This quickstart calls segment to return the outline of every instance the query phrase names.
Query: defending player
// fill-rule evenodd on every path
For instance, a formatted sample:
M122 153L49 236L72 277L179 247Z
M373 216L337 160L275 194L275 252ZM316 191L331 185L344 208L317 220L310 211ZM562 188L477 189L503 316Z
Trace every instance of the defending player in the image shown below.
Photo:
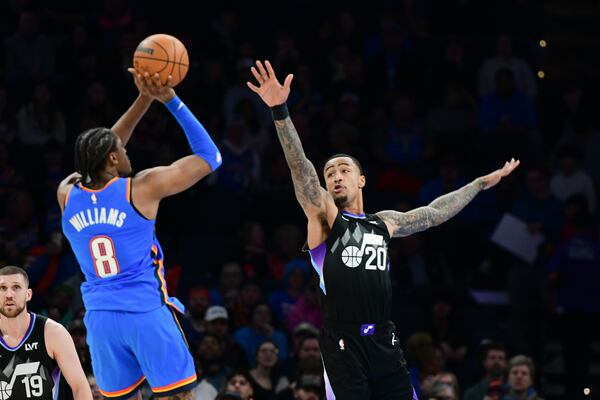
M86 312L85 320L93 367L99 388L106 398L131 398L146 379L156 398L182 399L191 397L190 390L197 382L194 363L173 311L183 312L183 305L176 299L168 296L164 276L162 251L154 232L155 220L161 199L186 190L221 165L221 155L205 129L170 87L161 85L158 76L141 76L130 69L140 93L134 103L112 128L94 128L79 134L75 144L75 173L64 180L58 188L58 201L63 212L62 222L64 235L68 238L86 279L81 288ZM183 129L194 154L180 159L170 165L147 169L130 178L131 168L125 146L133 130L154 99L164 103Z
M23 269L13 266L7 266L0 269L0 400L19 399L28 399L51 400L58 398L59 381L63 375L72 390L74 400L92 400L92 394L71 337L64 327L52 320L37 314L28 312L26 303L32 298L32 291L29 287L29 277Z
M282 86L278 81L270 63L257 61L251 71L260 86L246 83L271 108L277 133L292 175L296 197L308 219L308 232L307 243L314 268L319 276L325 319L324 328L321 334L321 344L325 375L327 399L359 400L370 399L392 399L403 400L416 398L390 315L392 293L387 252L387 246L391 236L406 236L440 224L454 216L482 190L491 188L519 165L519 161L511 160L502 168L434 201L429 205L404 213L390 210L371 214L364 214L362 190L366 183L360 163L349 155L339 154L329 158L324 167L325 189L320 186L319 178L313 165L306 157L286 106L293 76L288 74Z

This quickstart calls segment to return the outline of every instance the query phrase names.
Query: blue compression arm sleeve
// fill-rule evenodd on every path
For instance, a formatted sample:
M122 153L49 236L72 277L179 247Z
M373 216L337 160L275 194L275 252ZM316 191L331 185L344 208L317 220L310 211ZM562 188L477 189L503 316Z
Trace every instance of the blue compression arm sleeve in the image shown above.
M191 148L195 155L199 156L207 162L214 172L222 163L221 155L217 147L203 126L183 102L176 96L164 104L175 118L184 131Z

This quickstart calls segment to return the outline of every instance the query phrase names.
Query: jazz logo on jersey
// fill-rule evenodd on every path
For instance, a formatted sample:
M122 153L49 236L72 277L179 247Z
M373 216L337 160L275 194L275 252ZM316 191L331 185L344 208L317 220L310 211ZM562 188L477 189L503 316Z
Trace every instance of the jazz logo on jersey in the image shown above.
M37 375L32 375L37 373L40 366L40 362L28 362L30 363L17 364L14 370L10 382L0 381L0 400L10 400L17 376L24 376L24 378L16 383L23 383L25 386L26 398L32 398L41 397L43 394L43 381L41 376Z
M384 245L383 236L371 233L364 233L362 240L362 244L360 248L353 246L348 246L344 248L341 254L342 261L348 268L355 268L360 265L365 255L368 257L365 265L365 269L370 270L379 270L384 271L387 267L387 249Z

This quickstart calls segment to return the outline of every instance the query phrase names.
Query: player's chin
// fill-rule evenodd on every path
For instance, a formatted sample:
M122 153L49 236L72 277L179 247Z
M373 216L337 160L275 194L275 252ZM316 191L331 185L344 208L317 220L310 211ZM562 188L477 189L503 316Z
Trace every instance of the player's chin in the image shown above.
M333 198L335 203L338 208L341 208L347 205L348 201L348 196L346 195L334 195Z

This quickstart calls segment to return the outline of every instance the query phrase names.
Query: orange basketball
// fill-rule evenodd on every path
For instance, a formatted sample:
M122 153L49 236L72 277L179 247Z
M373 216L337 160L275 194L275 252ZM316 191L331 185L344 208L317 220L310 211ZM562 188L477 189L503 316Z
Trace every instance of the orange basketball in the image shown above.
M133 66L139 73L147 72L152 75L159 73L162 84L166 84L169 75L172 75L172 82L173 86L179 84L187 74L189 66L189 59L187 51L182 42L173 36L166 34L154 34L142 40L135 50L133 58Z

